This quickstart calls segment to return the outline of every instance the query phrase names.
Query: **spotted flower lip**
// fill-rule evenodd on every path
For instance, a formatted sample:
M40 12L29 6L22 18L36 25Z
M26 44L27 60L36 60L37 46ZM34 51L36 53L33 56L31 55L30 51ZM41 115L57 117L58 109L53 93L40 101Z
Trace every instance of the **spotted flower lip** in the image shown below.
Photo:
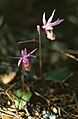
M23 50L21 50L21 57L16 57L19 59L18 62L18 67L21 63L21 62L26 65L29 65L29 58L31 57L35 57L33 58L37 57L32 54L38 49L36 48L29 53L27 55L27 51L26 48Z
M47 34L47 38L53 40L55 39L54 35L55 36L53 32L53 27L59 25L62 21L63 23L64 19L59 19L59 18L54 22L52 22L53 17L56 10L55 9L52 13L52 14L48 20L47 22L45 16L45 11L43 14L43 19L42 20L43 24L42 28L44 29L46 34Z
M46 35L47 33L47 38L51 40L55 40L55 35L52 30L51 31L47 31L47 32Z

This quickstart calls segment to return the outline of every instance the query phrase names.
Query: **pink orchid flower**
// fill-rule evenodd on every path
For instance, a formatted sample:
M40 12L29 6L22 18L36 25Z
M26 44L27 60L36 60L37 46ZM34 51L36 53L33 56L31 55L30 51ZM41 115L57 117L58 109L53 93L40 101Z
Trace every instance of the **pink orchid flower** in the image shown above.
M27 52L26 47L25 49L21 51L21 57L18 57L19 61L18 62L18 67L21 63L22 61L23 65L27 65L28 67L29 63L29 58L32 57L37 57L33 55L32 54L38 49L36 48L29 53L27 55Z
M45 31L47 35L47 38L53 40L55 39L55 36L53 32L53 27L60 24L63 20L64 22L64 19L60 19L59 21L59 17L55 22L52 22L53 17L55 12L55 9L52 13L52 14L46 23L45 12L43 14L43 21L42 19L43 23L43 26L42 27Z

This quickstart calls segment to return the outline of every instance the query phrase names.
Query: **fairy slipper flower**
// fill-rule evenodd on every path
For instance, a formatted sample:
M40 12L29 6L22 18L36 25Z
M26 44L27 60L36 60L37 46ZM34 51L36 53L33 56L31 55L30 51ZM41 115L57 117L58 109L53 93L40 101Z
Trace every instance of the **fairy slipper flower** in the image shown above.
M47 38L53 40L55 39L55 36L53 32L53 27L58 25L63 21L65 20L63 19L59 19L59 18L54 22L52 22L53 17L55 12L55 9L52 13L52 14L48 20L47 22L45 16L45 11L43 14L43 19L42 20L43 24L42 28L44 29L46 34L47 34Z
M36 48L29 53L27 55L27 51L26 48L23 50L21 50L21 57L18 57L19 61L18 59L18 67L22 62L24 66L25 65L26 66L27 65L28 67L29 63L29 58L32 57L37 57L33 55L32 54L38 49Z

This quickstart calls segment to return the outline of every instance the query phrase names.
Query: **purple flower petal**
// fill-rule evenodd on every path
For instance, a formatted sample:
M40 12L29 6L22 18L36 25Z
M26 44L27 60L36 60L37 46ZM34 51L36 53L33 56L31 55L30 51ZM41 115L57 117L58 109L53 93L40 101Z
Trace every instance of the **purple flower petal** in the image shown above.
M30 55L31 57L36 58L36 56L32 55Z
M52 30L54 28L50 26L49 26L45 29L48 30Z
M24 58L20 58L18 62L18 67L20 65L23 59Z
M60 19L60 21L58 18L58 20L52 23L51 22L51 26L55 26L60 24L60 23L64 21L64 19Z
M21 54L23 57L23 50L21 50Z
M26 57L29 57L38 49L36 48L30 52Z
M43 19L42 22L43 20L43 25L45 25L46 24L45 13L44 11L43 15Z
M52 13L52 14L49 19L48 18L47 24L51 22L53 18L54 14L56 10L55 9Z
M27 52L26 47L23 51L23 55L26 56L27 54Z

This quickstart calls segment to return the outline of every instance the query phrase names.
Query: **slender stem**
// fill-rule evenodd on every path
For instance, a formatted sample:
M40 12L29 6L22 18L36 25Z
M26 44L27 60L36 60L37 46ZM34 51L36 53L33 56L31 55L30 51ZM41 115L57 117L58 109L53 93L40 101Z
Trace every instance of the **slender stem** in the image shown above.
M24 90L24 76L23 72L21 76L22 82L22 90Z
M24 74L23 63L22 65L22 72L21 76L22 82L22 90L24 90Z
M40 72L40 79L42 79L42 54L41 51L42 53L41 44L41 35L39 33L39 60Z

